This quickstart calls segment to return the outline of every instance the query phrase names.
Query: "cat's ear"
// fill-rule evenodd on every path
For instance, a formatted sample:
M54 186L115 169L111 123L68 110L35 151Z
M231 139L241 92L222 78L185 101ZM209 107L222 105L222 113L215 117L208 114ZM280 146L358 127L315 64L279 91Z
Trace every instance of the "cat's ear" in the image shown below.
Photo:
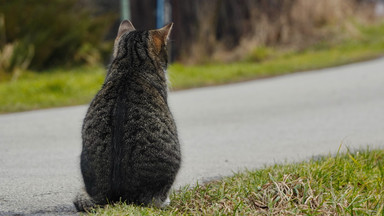
M120 37L124 34L124 33L134 31L135 29L132 23L128 20L123 20L120 25L119 27L117 36L114 43L113 56L114 57L118 56L117 55L118 45Z
M160 51L162 46L167 44L168 39L171 32L172 26L173 28L173 23L169 23L169 24L159 29L149 31L156 50L158 52Z
M125 33L126 32L130 32L135 30L135 29L132 23L128 20L123 20L120 25L118 30L117 39L121 37L121 35Z

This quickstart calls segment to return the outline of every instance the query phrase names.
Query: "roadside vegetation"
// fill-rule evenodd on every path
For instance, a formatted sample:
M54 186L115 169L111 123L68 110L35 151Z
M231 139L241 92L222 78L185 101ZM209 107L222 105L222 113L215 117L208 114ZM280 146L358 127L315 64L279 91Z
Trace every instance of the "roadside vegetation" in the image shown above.
M384 24L368 27L359 26L361 33L356 37L337 42L329 42L325 41L312 46L303 50L295 51L290 51L274 50L273 48L259 47L249 54L243 61L227 64L220 63L200 65L195 65L187 66L179 64L174 64L170 66L170 75L173 89L181 89L229 83L286 74L294 72L323 68L351 63L375 58L383 55L384 53Z
M101 67L80 67L75 69L63 70L57 70L41 73L28 72L23 74L21 78L15 81L0 83L0 112L12 112L46 108L84 104L89 103L92 98L103 81L104 77L104 69Z
M378 215L384 215L384 150L368 150L351 152L318 158L305 162L293 164L269 166L258 170L244 172L202 185L198 184L190 188L186 187L172 193L170 206L163 210L154 208L149 208L123 204L109 205L102 209L97 209L89 214L94 216L105 215L111 216L116 215Z
M172 64L169 68L169 75L171 83L171 90L175 90L229 83L286 74L294 72L340 65L374 58L384 55L384 23L372 26L356 25L360 32L354 36L340 41L324 41L303 50L296 51L278 50L268 47L259 47L254 49L244 60L233 63L215 63L200 65L192 65ZM92 98L101 86L105 76L105 66L84 66L70 69L54 69L41 72L25 71L20 74L17 79L4 82L0 82L0 113L14 112L45 108L85 104L89 103Z

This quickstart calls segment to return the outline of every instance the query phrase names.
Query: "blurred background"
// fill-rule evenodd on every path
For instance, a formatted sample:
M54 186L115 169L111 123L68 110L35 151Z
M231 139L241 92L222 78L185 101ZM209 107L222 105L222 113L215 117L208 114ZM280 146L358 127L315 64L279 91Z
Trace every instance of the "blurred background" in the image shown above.
M319 41L329 39L335 40L349 34L354 34L356 30L351 23L351 16L366 22L372 22L379 16L383 15L382 3L378 0L222 0L169 0L164 2L166 22L172 20L175 24L172 35L172 60L188 63L198 63L212 61L234 61L242 59L251 53L255 48L268 46L301 49ZM94 64L102 60L107 63L112 47L112 42L116 33L121 17L122 7L124 0L7 0L1 0L0 11L0 48L1 52L0 69L3 73L12 71L13 67L30 68L39 70L55 66L79 64ZM156 28L157 7L160 1L154 0L129 0L126 8L132 21L137 29L151 29Z

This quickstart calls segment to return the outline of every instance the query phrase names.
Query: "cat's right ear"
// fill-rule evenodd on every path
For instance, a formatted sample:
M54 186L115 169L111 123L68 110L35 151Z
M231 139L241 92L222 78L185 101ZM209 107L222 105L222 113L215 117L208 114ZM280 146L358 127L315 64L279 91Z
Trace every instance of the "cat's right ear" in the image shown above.
M123 20L120 25L119 27L117 36L114 43L114 47L113 56L116 57L117 53L118 46L119 40L122 35L127 32L130 32L136 30L133 25L129 20Z

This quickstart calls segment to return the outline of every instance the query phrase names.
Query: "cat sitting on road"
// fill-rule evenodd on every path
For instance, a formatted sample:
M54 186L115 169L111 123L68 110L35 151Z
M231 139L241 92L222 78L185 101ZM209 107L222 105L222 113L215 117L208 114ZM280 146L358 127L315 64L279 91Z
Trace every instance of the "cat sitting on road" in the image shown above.
M166 75L167 59L167 42L173 23L169 24L160 29L145 31L137 31L129 21L125 20L120 25L114 47L113 59L102 87L91 103L84 120L82 130L83 146L81 156L81 170L86 190L80 193L73 202L78 211L86 211L96 206L101 206L115 202L124 202L150 206L162 207L169 204L168 194L180 167L181 159L180 147L175 122L168 106L167 97L168 92Z

